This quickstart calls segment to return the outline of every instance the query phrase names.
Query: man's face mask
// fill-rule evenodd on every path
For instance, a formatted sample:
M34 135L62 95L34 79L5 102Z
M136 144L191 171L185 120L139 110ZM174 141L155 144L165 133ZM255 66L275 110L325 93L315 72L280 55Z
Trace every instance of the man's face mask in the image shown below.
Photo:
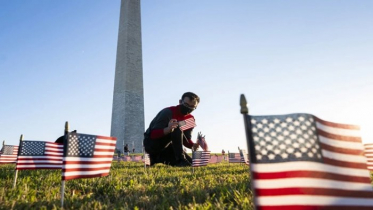
M180 108L181 113L184 115L190 114L190 113L196 109L196 107L192 107L187 104L188 103L182 102Z

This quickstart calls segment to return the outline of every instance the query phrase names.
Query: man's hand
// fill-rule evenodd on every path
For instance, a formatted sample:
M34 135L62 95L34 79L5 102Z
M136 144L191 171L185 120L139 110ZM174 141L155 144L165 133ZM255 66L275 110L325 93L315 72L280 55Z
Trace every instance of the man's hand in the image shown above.
M176 119L171 119L168 124L168 127L164 128L164 134L166 135L172 132L173 132L173 131L176 127L177 129L178 123Z
M192 151L197 151L199 147L199 144L198 143L194 143L192 147Z

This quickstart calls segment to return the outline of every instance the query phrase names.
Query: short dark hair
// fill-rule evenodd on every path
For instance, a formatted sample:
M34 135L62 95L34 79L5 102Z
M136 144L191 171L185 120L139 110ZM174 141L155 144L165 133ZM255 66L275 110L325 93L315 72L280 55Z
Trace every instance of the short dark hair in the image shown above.
M199 104L200 100L199 95L198 97L195 93L191 92L187 92L183 94L181 98L182 101L185 97L187 97L191 99L192 100L196 100Z

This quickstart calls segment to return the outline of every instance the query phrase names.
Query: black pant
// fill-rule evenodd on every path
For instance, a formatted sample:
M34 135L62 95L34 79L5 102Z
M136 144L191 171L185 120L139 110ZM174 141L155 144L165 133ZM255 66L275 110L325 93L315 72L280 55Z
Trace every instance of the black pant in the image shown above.
M144 140L144 144L145 150L149 155L151 160L151 164L158 163L163 163L169 165L174 165L181 159L187 158L186 159L191 162L191 158L183 151L183 132L177 127L172 133L158 139L154 139L146 138Z

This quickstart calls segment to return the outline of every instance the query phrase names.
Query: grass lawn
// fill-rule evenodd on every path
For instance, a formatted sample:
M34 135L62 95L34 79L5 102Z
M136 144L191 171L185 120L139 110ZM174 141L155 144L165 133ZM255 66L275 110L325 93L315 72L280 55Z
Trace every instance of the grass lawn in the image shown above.
M183 168L171 167L159 164L145 170L143 163L127 162L113 162L110 176L98 178L70 180L66 181L64 205L65 209L252 209L252 198L248 167L244 165L223 163L209 165L205 167L195 168L194 174L191 167ZM12 189L15 165L0 165L0 209L61 209L60 204L61 170L33 170L19 171L16 189Z

